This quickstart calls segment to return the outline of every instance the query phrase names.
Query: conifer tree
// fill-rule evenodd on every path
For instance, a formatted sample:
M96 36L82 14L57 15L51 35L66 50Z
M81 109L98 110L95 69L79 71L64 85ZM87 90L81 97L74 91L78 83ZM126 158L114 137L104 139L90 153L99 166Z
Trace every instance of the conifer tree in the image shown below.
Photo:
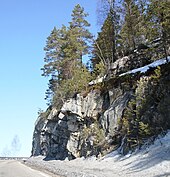
M110 63L114 62L116 60L115 55L115 49L114 26L111 14L108 14L108 16L103 25L99 34L98 32L98 38L96 39L94 47L95 47L93 53L94 51L94 55L92 61L94 66L100 62L102 60L103 63L109 68Z
M151 36L151 40L153 40L159 38L161 39L165 57L167 58L167 48L170 43L169 37L170 37L170 2L167 0L161 0L163 1L155 0L150 0L149 6L148 9L148 17L150 24L150 29L155 29L155 34L154 32Z
M94 43L93 55L91 61L92 59L92 64L94 69L96 65L99 66L104 66L104 67L106 70L106 72L110 69L111 65L117 58L116 52L117 44L117 37L119 25L119 17L117 14L115 3L115 0L110 0L112 1L106 0L103 1L105 8L103 12L104 17L106 14L106 19L105 19L103 24L101 28L101 32L98 33L98 36L95 42Z
M55 26L53 30L48 38L47 39L45 48L44 46L45 53L46 51L44 60L45 64L44 65L41 69L43 72L42 76L49 77L50 79L49 78L48 88L46 92L46 99L50 99L48 100L50 101L57 86L59 84L63 77L63 68L66 68L64 67L63 66L64 55L63 48L65 47L66 39L67 28L63 25L61 29L56 29L56 27Z
M46 46L44 49L46 53L44 60L45 64L43 68L42 67L43 72L42 76L46 76L50 77L49 82L49 86L46 93L47 98L51 98L52 102L56 102L60 103L61 100L64 100L70 96L75 92L79 91L86 86L89 81L90 75L89 71L86 68L82 62L82 56L89 53L90 41L92 36L88 29L90 25L85 19L88 14L85 13L83 8L79 5L76 5L73 11L72 16L72 20L69 24L69 28L63 25L61 29L54 28L51 33L47 40Z
M90 79L90 73L87 69L83 63L82 58L83 60L83 55L85 55L89 53L90 45L90 43L92 39L92 35L88 29L90 25L86 19L85 19L88 15L88 14L84 12L84 8L82 7L79 4L74 7L71 17L72 15L72 21L68 23L70 24L69 25L67 33L67 44L65 48L64 49L65 57L64 61L68 64L67 68L69 71L69 77L66 79L62 81L62 83L59 88L56 92L56 97L59 93L65 95L65 98L67 98L75 93L80 92L83 88L87 87L88 83ZM65 94L62 93L64 90Z
M88 27L90 27L90 25L86 19L85 19L88 15L88 14L84 12L84 8L82 7L79 4L75 6L75 9L74 7L71 17L72 15L72 21L68 23L70 24L68 33L70 45L73 47L67 52L71 52L70 58L71 57L73 57L78 60L82 63L82 56L87 54L89 53L90 43L92 39L92 35L89 30ZM73 54L75 55L72 55Z
M121 34L121 43L122 47L126 50L132 50L136 48L137 46L138 36L139 38L138 33L139 29L138 27L139 21L139 17L140 15L138 7L135 3L135 0L124 0L123 3L123 8L122 13L123 11L124 20L121 31L120 36Z
M138 22L136 26L137 30L137 45L143 44L147 45L147 31L148 25L147 16L148 0L138 0L136 3L138 11Z

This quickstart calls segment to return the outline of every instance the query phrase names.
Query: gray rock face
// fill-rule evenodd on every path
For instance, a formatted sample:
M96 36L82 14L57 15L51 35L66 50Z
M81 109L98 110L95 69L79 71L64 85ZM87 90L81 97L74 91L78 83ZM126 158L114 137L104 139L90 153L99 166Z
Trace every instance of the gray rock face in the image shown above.
M114 135L114 134L118 129L118 122L120 118L121 120L123 111L124 110L131 96L131 94L127 92L128 93L124 93L124 94L119 96L113 101L109 107L104 113L102 117L102 124L107 134Z
M90 92L84 99L79 93L76 97L76 99L71 99L66 102L61 109L61 112L64 113L69 112L73 114L78 115L80 119L84 119L85 117L89 117L96 118L98 113L99 109L101 109L103 100L102 99L98 93L94 92Z
M40 116L37 120L33 136L33 143L32 154L33 156L42 155L53 158L62 160L66 158L71 159L78 157L91 155L99 153L97 149L99 141L106 141L106 135L113 136L118 126L118 119L122 117L122 114L130 97L130 93L124 93L119 89L114 89L102 95L99 91L91 91L85 98L79 94L74 98L70 99L62 106L61 110L58 111L53 107L49 114L45 119Z
M133 69L141 67L145 65L149 64L150 60L150 56L148 56L148 59L141 51L140 54L137 50L135 51L134 52L134 53L127 56L125 56L117 60L113 63L112 62L110 70L112 76L113 75L114 75L123 73ZM132 62L133 60L133 64Z

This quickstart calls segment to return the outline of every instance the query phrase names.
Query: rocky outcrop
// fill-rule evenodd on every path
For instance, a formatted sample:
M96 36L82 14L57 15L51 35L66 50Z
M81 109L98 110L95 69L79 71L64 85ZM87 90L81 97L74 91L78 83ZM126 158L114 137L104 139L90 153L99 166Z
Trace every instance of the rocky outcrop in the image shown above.
M64 159L67 157L70 159L83 156L93 155L93 154L97 155L102 152L100 152L99 143L109 141L109 137L114 137L115 132L118 128L118 119L120 119L125 108L131 96L130 92L123 93L120 89L116 89L105 92L107 93L102 93L96 90L91 91L85 98L79 94L76 95L76 97L69 100L62 106L61 110L57 111L54 107L50 112L46 119L45 119L40 116L36 123L33 138L33 145L32 154L33 156L40 155L44 155L48 157L53 157L56 159Z
M146 53L144 52L145 50L144 51L140 50L140 51L136 49L133 53L134 54L131 54L127 56L125 56L117 60L113 63L111 64L110 69L110 75L115 75L123 73L128 71L134 69L144 66L150 63L151 57L149 53L148 52L148 57L146 57Z
M149 136L153 136L153 133L162 131L170 128L170 104L169 100L170 96L170 72L170 64L166 64L155 70L153 68L144 73L133 73L133 75L125 75L120 77L116 77L106 81L104 89L99 90L92 87L90 92L85 96L78 93L75 97L68 100L62 106L60 110L58 110L54 107L48 109L45 113L41 113L36 122L33 137L33 143L32 154L33 156L44 155L48 158L53 158L62 160L67 158L72 159L83 156L86 157L93 155L100 156L119 147L125 149L121 152L126 152L137 143L139 142L140 135L144 139Z

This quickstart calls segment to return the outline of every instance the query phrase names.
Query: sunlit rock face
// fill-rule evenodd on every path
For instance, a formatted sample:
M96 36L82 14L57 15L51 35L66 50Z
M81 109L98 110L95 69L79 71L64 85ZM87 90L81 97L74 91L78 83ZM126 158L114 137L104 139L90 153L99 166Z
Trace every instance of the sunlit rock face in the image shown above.
M46 119L41 118L41 117L37 120L33 136L33 143L32 154L33 156L42 155L53 158L58 159L63 159L67 158L71 159L83 156L98 155L100 151L99 141L108 142L110 137L114 136L115 131L118 127L118 119L121 118L123 112L130 97L130 93L124 93L119 89L113 89L106 93L102 93L98 91L91 91L85 98L79 94L77 94L76 98L69 99L62 107L58 112L54 107Z

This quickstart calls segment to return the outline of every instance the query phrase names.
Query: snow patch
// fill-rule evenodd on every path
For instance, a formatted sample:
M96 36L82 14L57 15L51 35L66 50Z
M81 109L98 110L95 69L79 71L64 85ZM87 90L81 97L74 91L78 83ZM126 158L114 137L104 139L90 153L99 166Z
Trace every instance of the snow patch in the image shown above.
M154 68L161 65L166 63L167 62L166 58L162 58L162 59L157 60L145 66L135 69L132 70L125 73L120 74L119 76L123 76L129 74L134 74L138 72L143 73L144 73L150 69L150 68ZM168 62L170 62L170 56L168 56Z
M170 176L170 129L164 137L160 136L156 139L152 145L148 146L148 144L142 147L142 149L124 156L119 154L118 151L114 151L111 153L100 159L96 159L95 157L88 158L86 159L82 158L78 158L74 160L70 161L62 161L58 160L44 161L42 157L34 157L27 160L27 163L35 167L38 166L55 173L61 176L72 177L133 177L137 176L142 177L166 177Z
M96 80L91 80L93 81L89 82L89 85L94 85L98 83L102 83L106 76L102 76L104 77L97 78Z

